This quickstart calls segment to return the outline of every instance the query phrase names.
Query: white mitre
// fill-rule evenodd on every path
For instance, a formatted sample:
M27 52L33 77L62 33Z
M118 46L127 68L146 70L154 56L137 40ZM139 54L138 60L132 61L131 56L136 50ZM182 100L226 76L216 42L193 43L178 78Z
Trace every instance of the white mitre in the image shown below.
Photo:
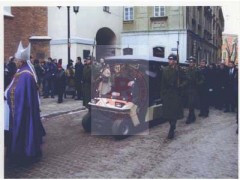
M29 60L30 58L30 54L31 44L29 43L28 47L24 49L21 41L20 41L17 52L15 54L15 58L18 60Z

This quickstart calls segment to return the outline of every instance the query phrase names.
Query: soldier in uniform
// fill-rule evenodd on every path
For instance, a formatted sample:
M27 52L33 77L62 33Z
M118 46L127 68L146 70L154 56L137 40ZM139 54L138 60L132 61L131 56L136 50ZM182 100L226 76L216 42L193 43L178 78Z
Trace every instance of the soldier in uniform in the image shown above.
M182 73L180 69L177 65L177 56L174 54L170 54L168 57L169 62L169 66L164 69L163 69L161 85L161 95L163 102L163 118L167 120L169 120L170 126L169 132L167 138L169 139L173 139L174 137L174 129L175 131L177 119L179 119L183 117L183 108L179 89L183 84L182 85L183 81Z
M196 61L195 57L191 56L188 58L189 66L186 72L186 86L188 103L187 104L189 109L189 113L186 122L186 124L189 124L195 121L196 119L195 113L194 111L196 107L197 103L198 95L198 88L199 84L203 81L203 79L199 72L199 71L196 67Z
M208 117L209 113L209 71L206 65L207 64L206 60L202 59L200 63L200 70L199 70L202 77L203 77L203 81L201 83L199 87L199 96L200 112L199 117Z
M91 63L91 59L89 56L86 61L86 65L84 65L83 72L83 105L88 108L89 106L88 104L91 100L91 85L92 75L91 77L92 70Z

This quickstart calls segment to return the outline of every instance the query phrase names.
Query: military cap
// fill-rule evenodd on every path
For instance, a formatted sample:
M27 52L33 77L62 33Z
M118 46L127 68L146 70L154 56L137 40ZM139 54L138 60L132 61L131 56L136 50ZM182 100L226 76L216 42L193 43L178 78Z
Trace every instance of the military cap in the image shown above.
M170 54L168 57L169 60L173 60L177 61L177 56L174 54Z
M193 56L191 56L187 59L189 63L191 62L195 63L196 62L196 58Z

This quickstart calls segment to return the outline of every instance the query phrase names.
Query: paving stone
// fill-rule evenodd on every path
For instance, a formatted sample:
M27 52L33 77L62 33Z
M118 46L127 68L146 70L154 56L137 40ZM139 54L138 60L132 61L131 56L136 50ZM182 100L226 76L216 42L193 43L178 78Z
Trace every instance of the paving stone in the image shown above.
M81 120L86 111L78 110L74 110L76 113L71 113L75 106L68 104L68 112L62 113L52 116L46 116L43 124L46 130L47 134L44 140L43 148L43 157L39 163L34 164L30 167L24 168L6 165L4 178L84 178L142 178L146 179L155 178L159 179L166 178L208 178L227 178L238 178L238 136L234 133L237 127L236 122L236 114L230 113L226 113L213 109L210 110L210 116L207 118L198 118L194 124L186 125L184 119L177 121L176 135L175 139L171 141L165 141L168 132L169 124L165 123L151 128L148 135L139 135L131 136L121 141L116 141L110 136L95 136L85 133L81 125Z

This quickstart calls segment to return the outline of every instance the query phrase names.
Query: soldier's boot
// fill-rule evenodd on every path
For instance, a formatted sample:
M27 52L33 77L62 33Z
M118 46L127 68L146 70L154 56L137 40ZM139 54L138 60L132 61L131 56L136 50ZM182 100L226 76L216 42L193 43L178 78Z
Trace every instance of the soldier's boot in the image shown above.
M171 126L169 130L168 137L167 138L169 139L173 139L174 137L174 130L175 128Z
M174 131L176 128L176 120L170 120L169 123L170 123L170 127L168 135L167 139L168 138L169 139L173 139L174 137Z
M194 110L192 112L192 122L195 122L196 118Z
M189 114L186 120L186 124L190 124L191 122L190 114Z
M186 124L190 124L191 122L191 116L190 109L188 115L186 122Z
M194 121L194 117L195 115L193 110L191 110L193 109L189 110L189 114L187 120L186 119L186 124L189 124L193 122Z

